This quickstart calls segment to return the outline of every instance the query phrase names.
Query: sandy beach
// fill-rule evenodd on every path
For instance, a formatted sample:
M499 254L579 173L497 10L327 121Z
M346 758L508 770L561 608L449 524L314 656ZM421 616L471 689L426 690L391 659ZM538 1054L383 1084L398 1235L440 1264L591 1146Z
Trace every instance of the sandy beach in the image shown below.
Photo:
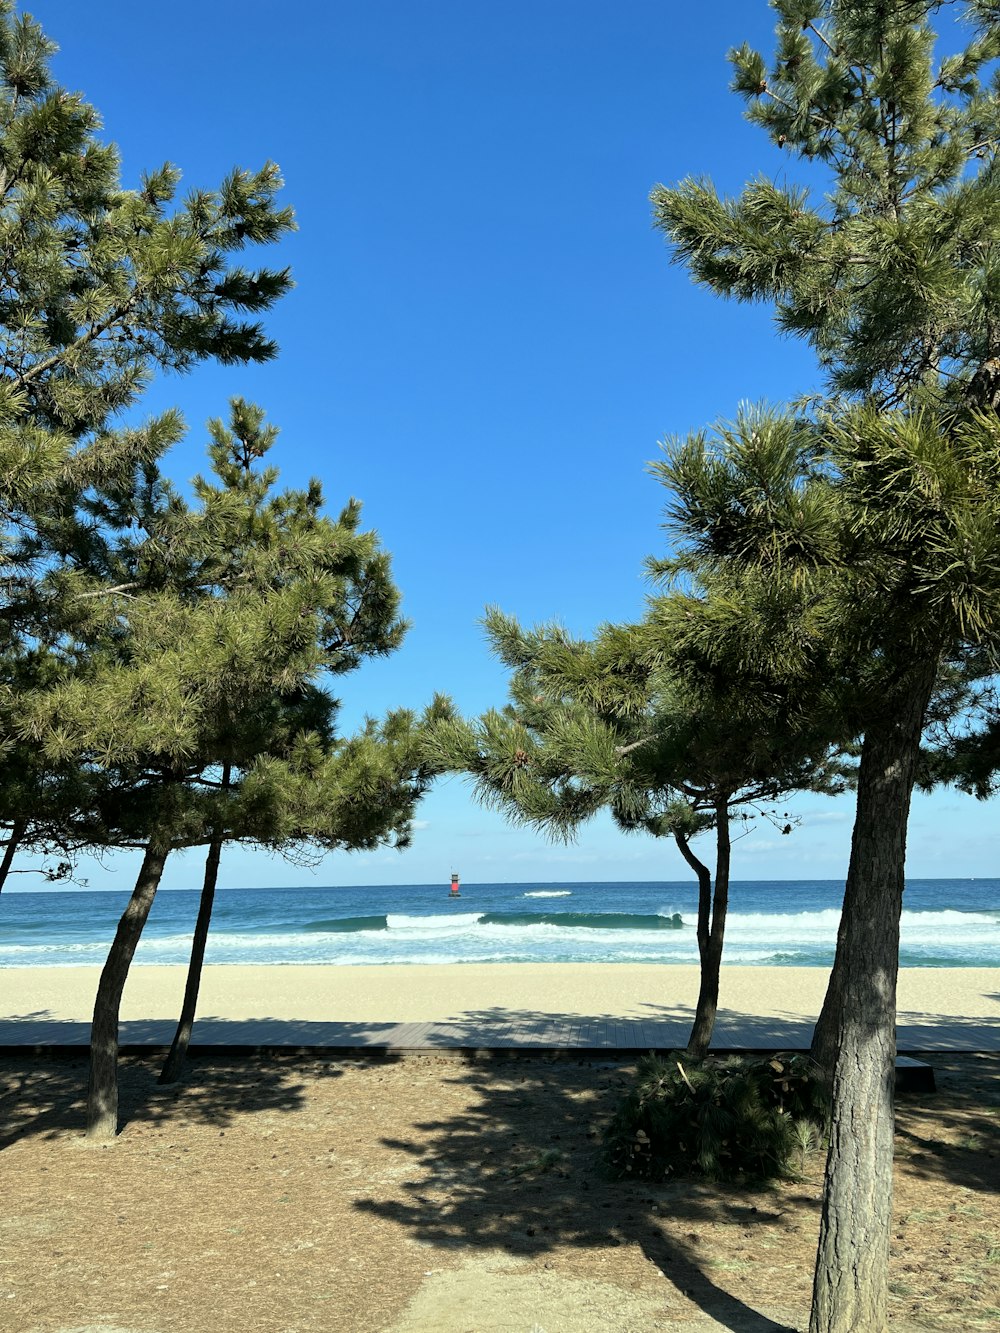
M431 1051L400 1061L310 1058L295 1052L258 1057L194 1055L180 1084L158 1085L159 1055L127 1055L120 1063L122 1132L111 1145L89 1145L83 1134L87 1063L83 1050L76 1057L42 1061L30 1052L0 1060L0 1143L5 1193L0 1228L0 1326L29 1333L102 1330L212 1333L469 1333L599 1333L756 1333L806 1328L822 1190L823 1148L802 1154L792 1180L736 1187L697 1180L611 1180L601 1166L602 1133L633 1079L629 1064L548 1058L458 1061ZM996 1110L1000 1055L942 1053L934 1060L937 1091L903 1095L897 1103L891 1321L894 1331L968 1333L995 1329L999 1302Z
M6 1171L0 1297L10 1327L44 1333L87 1328L202 1333L208 1307L216 1333L338 1329L339 1333L524 1333L533 1328L572 1333L804 1329L807 1321L823 1177L823 1148L802 1153L795 1178L755 1189L688 1180L611 1180L601 1162L603 1131L631 1084L634 1061L505 1054L504 1060L456 1059L430 1048L399 1060L318 1057L269 1049L263 1055L198 1052L199 1026L184 1080L159 1085L160 1054L141 1049L119 1061L121 1134L98 1153L82 1136L88 1058L84 1049L55 1060L9 1050L0 1063L0 1139ZM696 997L697 969L656 965L496 964L435 966L218 966L205 970L201 1028L248 1021L254 1037L268 1026L464 1020L530 1014L689 1018ZM904 1093L897 1104L892 1328L972 1332L994 1327L997 1302L996 1094L1000 1053L960 1054L947 1039L934 1057L935 1093ZM1000 1035L1000 969L913 969L900 976L901 1015L946 1039L963 1030ZM80 1028L85 1043L98 968L38 968L0 972L0 1027ZM721 1015L769 1016L783 1032L813 1021L827 981L824 969L724 968ZM135 967L124 994L124 1023L174 1028L186 970L176 967Z
M228 1020L278 1019L323 1022L445 1022L498 1011L558 1016L610 1016L623 1018L686 1017L697 999L698 971L696 967L649 964L535 964L525 963L404 966L209 966L204 970L198 1015ZM914 968L900 971L897 1006L901 1023L931 1018L937 1022L984 1020L990 1027L1000 1022L1000 969ZM720 1008L732 1015L812 1022L820 1010L829 974L822 968L723 966ZM97 967L12 968L0 978L0 1020L32 1016L57 1021L85 1021L91 1016L99 975ZM182 966L136 966L130 972L120 1013L123 1020L177 1019L186 975Z

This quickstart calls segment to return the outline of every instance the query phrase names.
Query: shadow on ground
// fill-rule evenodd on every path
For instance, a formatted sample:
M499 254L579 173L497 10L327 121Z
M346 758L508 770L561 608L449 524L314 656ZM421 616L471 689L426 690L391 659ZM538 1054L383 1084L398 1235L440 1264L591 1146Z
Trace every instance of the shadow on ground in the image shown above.
M713 1280L713 1273L738 1268L739 1261L724 1261L716 1250L713 1232L720 1223L735 1225L748 1240L763 1228L814 1230L819 1208L813 1192L798 1189L786 1194L719 1189L692 1181L657 1183L608 1180L601 1163L601 1133L632 1079L633 1067L590 1059L524 1058L516 1054L506 1062L501 1055L457 1064L453 1079L469 1088L471 1114L419 1123L414 1141L386 1141L388 1147L413 1153L421 1174L404 1182L390 1199L360 1198L355 1207L408 1229L421 1243L463 1252L477 1246L535 1259L570 1246L584 1256L617 1247L636 1246L682 1294L727 1328L745 1333L774 1333L789 1327L765 1316ZM775 1291L767 1304L793 1306Z
M387 1148L409 1155L416 1170L384 1187L363 1187L354 1207L401 1228L419 1243L454 1251L478 1247L541 1260L552 1250L578 1255L581 1275L597 1264L613 1280L615 1250L625 1257L637 1249L677 1290L734 1333L775 1333L789 1327L759 1311L802 1309L818 1224L821 1160L804 1163L803 1183L773 1188L719 1189L695 1181L609 1181L601 1169L602 1130L632 1080L633 1057L572 1053L529 1057L515 1048L449 1059L443 1049L422 1058L441 1062L441 1083L461 1087L461 1113L413 1117L412 1134L382 1139ZM339 1078L344 1057L271 1049L241 1056L194 1053L184 1083L162 1088L156 1082L160 1056L128 1054L121 1061L122 1123L188 1122L224 1128L246 1113L293 1113L304 1108L308 1088L318 1078ZM900 1169L924 1181L955 1184L981 1192L998 1186L995 1106L1000 1082L1000 1053L973 1058L928 1054L938 1076L939 1094L910 1094L899 1103ZM82 1130L87 1062L83 1054L48 1061L26 1053L0 1057L0 1148L26 1137L51 1138ZM551 1025L553 1015L483 1009L452 1023L470 1043L486 1024ZM385 1054L371 1058L355 1053L352 1063L362 1078L384 1066ZM613 1026L613 1017L597 1015L576 1023ZM305 1046L302 1024L292 1024L288 1035ZM359 1034L373 1025L336 1025ZM373 1109L380 1094L372 1079ZM761 1252L771 1266L761 1270Z
M303 1105L305 1087L301 1057L291 1052L240 1057L209 1057L194 1052L180 1083L162 1086L157 1082L163 1056L149 1053L124 1055L119 1062L119 1121L122 1128L131 1122L160 1123L178 1119L225 1127L245 1111L295 1112ZM0 1056L0 1151L27 1137L54 1138L66 1132L84 1132L88 1063L85 1053L56 1059L41 1059L24 1054ZM309 1077L337 1078L341 1072L335 1064L320 1064L308 1071Z
M232 1019L206 1015L197 1018L194 1043L221 1055L224 1048L301 1047L390 1049L415 1045L444 1049L489 1046L584 1050L611 1049L675 1049L685 1046L695 1017L692 1006L644 1004L638 1017L623 1018L615 1014L581 1014L494 1007L463 1011L435 1023L398 1023L383 1021L332 1022L268 1017ZM1000 1020L986 1017L971 1018L904 1011L896 1031L900 1052L941 1050L1000 1051ZM805 1049L811 1041L812 1025L800 1014L787 1011L759 1017L724 1007L717 1012L714 1049ZM90 1023L55 1019L45 1011L0 1017L0 1053L65 1046L87 1047ZM124 1020L120 1026L121 1046L168 1045L176 1026L172 1020ZM422 1030L414 1041L414 1029Z
M583 1253L635 1245L679 1291L727 1329L750 1333L787 1328L758 1311L802 1306L801 1274L811 1272L817 1234L823 1153L814 1154L800 1186L719 1188L691 1180L661 1183L607 1180L602 1171L600 1141L604 1123L630 1083L632 1070L601 1058L548 1057L526 1060L521 1052L499 1050L470 1061L453 1075L470 1089L472 1110L457 1118L421 1121L413 1142L391 1141L393 1149L411 1151L422 1173L402 1186L403 1197L359 1199L356 1207L407 1228L421 1242L446 1249L487 1246L530 1257L569 1246ZM940 1092L902 1095L898 1104L901 1169L927 1181L981 1191L998 1188L995 1110L1000 1083L1000 1052L957 1058L934 1051L923 1053L938 1073ZM764 1286L749 1264L741 1255L740 1236L758 1254L762 1245L780 1258ZM467 1015L471 1033L502 1017L496 1010ZM782 1290L782 1273L797 1262L799 1290ZM934 1028L928 1015L923 1031Z
M937 1093L901 1094L896 1099L896 1156L911 1175L926 1181L946 1182L979 1193L1000 1193L1000 1052L988 1052L955 1056L943 1051L928 1051L919 1054L935 1071Z

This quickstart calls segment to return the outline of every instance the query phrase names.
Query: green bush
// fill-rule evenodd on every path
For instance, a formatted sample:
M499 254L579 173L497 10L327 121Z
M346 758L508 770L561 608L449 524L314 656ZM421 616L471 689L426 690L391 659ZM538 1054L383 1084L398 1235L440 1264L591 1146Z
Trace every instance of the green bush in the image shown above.
M828 1099L815 1066L806 1056L779 1054L772 1057L710 1056L699 1064L688 1062L684 1053L672 1053L667 1057L649 1056L640 1061L635 1083L606 1132L605 1157L615 1175L657 1179L686 1175L702 1175L717 1181L745 1177L761 1179L795 1175L807 1151L823 1137L828 1117Z

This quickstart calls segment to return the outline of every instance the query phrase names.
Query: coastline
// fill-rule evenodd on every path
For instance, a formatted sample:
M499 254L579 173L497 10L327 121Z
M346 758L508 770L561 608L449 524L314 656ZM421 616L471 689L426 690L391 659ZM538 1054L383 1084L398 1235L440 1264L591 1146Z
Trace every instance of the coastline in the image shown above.
M697 999L699 969L689 965L609 963L492 963L405 965L208 965L203 971L198 1017L241 1021L263 1019L327 1022L442 1022L475 1016L517 1013L558 1016L606 1016L622 1018L688 1017ZM993 1025L1000 1023L1000 968L904 968L899 973L897 1009L900 1023L984 1020ZM722 965L720 1011L732 1015L813 1023L821 1006L830 972L826 968ZM0 1020L89 1021L101 969L95 966L10 968L0 984ZM122 998L121 1020L177 1020L187 971L183 965L133 966Z

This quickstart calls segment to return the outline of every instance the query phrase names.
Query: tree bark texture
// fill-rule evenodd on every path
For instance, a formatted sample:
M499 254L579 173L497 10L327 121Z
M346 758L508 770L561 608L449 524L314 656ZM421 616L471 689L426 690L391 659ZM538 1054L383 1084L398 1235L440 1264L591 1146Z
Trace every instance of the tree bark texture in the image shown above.
M23 820L15 820L12 824L9 836L4 848L3 856L0 862L0 891L1 893L10 872L14 857L27 828L27 822Z
M165 1084L177 1081L182 1072L190 1042L196 1010L205 951L213 907L223 840L218 836L211 841L207 854L203 884L195 927L181 1014L171 1047L159 1076L159 1083Z
M683 835L674 835L682 854L698 876L699 885L698 940L700 963L700 981L694 1021L687 1047L687 1055L694 1060L704 1059L710 1047L717 1014L721 965L728 900L731 851L728 805L726 798L716 803L716 870L713 889L712 878L707 868L694 854Z
M925 714L937 665L931 661L912 674L907 690L899 692L894 714L869 730L863 742L859 772L857 807L844 907L842 985L833 1086L833 1109L809 1333L884 1333L888 1326L888 1271L892 1189L896 984L908 814Z
M844 984L846 913L842 907L834 961L822 1008L814 1030L810 1053L812 1059L822 1072L825 1081L828 1086L832 1085L833 1073L836 1060L840 1018L844 995Z
M118 1128L118 1092L117 1069L120 1003L128 971L159 884L169 849L150 842L147 847L132 896L120 920L99 983L93 1017L90 1053L90 1075L87 1105L87 1138L99 1140L114 1138Z

